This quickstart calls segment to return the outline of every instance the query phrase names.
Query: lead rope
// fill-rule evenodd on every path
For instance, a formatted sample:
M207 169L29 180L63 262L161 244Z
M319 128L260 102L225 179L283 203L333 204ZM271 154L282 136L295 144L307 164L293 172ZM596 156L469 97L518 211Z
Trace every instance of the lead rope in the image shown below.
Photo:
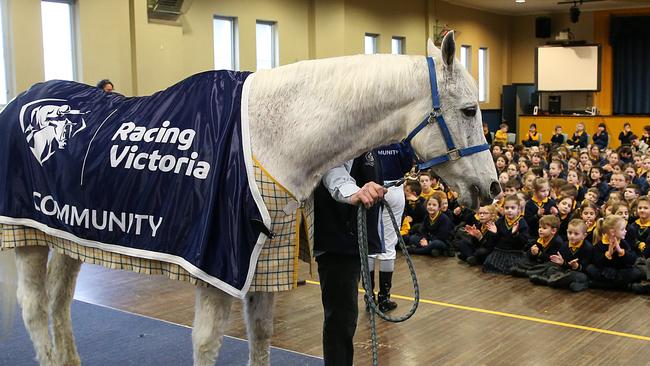
M397 323L402 322L408 319L415 313L419 303L419 288L413 263L404 243L403 238L399 234L400 230L392 210L384 199L382 203L389 213L395 231L398 235L398 242L407 262L412 280L414 292L414 301L410 310L403 316L393 318L381 312L373 300L373 292L370 286L370 274L368 266L368 253L367 224L367 210L364 206L360 206L358 210L358 229L357 227L361 267L361 274L363 287L365 291L364 299L367 307L370 309L370 318L372 349L372 366L378 366L378 347L376 327L375 314L386 321Z

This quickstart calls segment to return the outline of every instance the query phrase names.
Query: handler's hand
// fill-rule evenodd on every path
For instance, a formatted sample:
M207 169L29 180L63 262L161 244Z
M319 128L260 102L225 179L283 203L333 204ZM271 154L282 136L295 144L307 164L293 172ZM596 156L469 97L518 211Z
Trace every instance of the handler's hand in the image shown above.
M376 203L382 200L384 195L388 190L381 185L374 182L368 182L357 192L350 197L350 204L355 205L363 204L366 208L370 208Z

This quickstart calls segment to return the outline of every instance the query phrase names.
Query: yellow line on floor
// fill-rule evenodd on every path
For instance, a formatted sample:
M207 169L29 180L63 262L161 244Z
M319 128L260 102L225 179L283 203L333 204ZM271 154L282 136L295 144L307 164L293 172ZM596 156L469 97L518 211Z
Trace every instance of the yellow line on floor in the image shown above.
M511 318L564 327L599 333L612 335L629 338L646 341L650 341L650 337L627 333L598 328L591 327L568 323L521 315L498 311L489 310L485 309L436 301L421 298L419 303L424 303L434 305L487 314ZM400 299L410 301L416 300L412 297L391 294L392 298ZM313 285L320 285L320 282L308 280L306 282ZM359 290L363 292L363 288Z

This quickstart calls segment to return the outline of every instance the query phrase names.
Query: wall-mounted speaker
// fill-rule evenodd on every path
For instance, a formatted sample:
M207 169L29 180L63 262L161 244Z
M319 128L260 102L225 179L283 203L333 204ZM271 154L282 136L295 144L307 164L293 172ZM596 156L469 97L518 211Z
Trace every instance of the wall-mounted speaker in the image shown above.
M551 18L549 17L537 17L535 23L535 34L536 38L549 38L551 35Z

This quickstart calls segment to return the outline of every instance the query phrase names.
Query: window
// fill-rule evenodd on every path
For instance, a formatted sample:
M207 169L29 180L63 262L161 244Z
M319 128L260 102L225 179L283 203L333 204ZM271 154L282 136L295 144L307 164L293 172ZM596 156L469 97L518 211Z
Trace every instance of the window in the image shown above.
M365 36L365 54L374 54L378 53L378 41L379 35L375 34L366 33Z
M236 18L215 16L213 20L214 52L214 64L215 70L238 70L239 68L238 62L237 41L237 27Z
M392 38L391 47L391 53L394 54L404 54L405 52L404 43L405 45L405 38L403 37L394 37Z
M479 97L479 102L486 102L488 99L488 84L489 80L488 73L489 68L488 59L488 52L487 48L479 48L478 57L478 75Z
M9 97L8 92L9 86L7 69L8 69L6 61L8 59L5 46L6 42L5 35L9 34L7 33L5 28L7 24L5 17L6 11L5 2L0 2L0 105L6 105L8 101Z
M257 21L256 26L256 42L257 64L257 69L269 69L278 66L278 47L276 26L276 22Z
M466 45L462 45L460 49L460 62L465 68L467 70L471 73L471 46Z
M70 80L74 80L76 67L74 54L73 15L73 9L72 0L68 1L41 1L41 8L43 39L45 75L45 80L57 79Z

